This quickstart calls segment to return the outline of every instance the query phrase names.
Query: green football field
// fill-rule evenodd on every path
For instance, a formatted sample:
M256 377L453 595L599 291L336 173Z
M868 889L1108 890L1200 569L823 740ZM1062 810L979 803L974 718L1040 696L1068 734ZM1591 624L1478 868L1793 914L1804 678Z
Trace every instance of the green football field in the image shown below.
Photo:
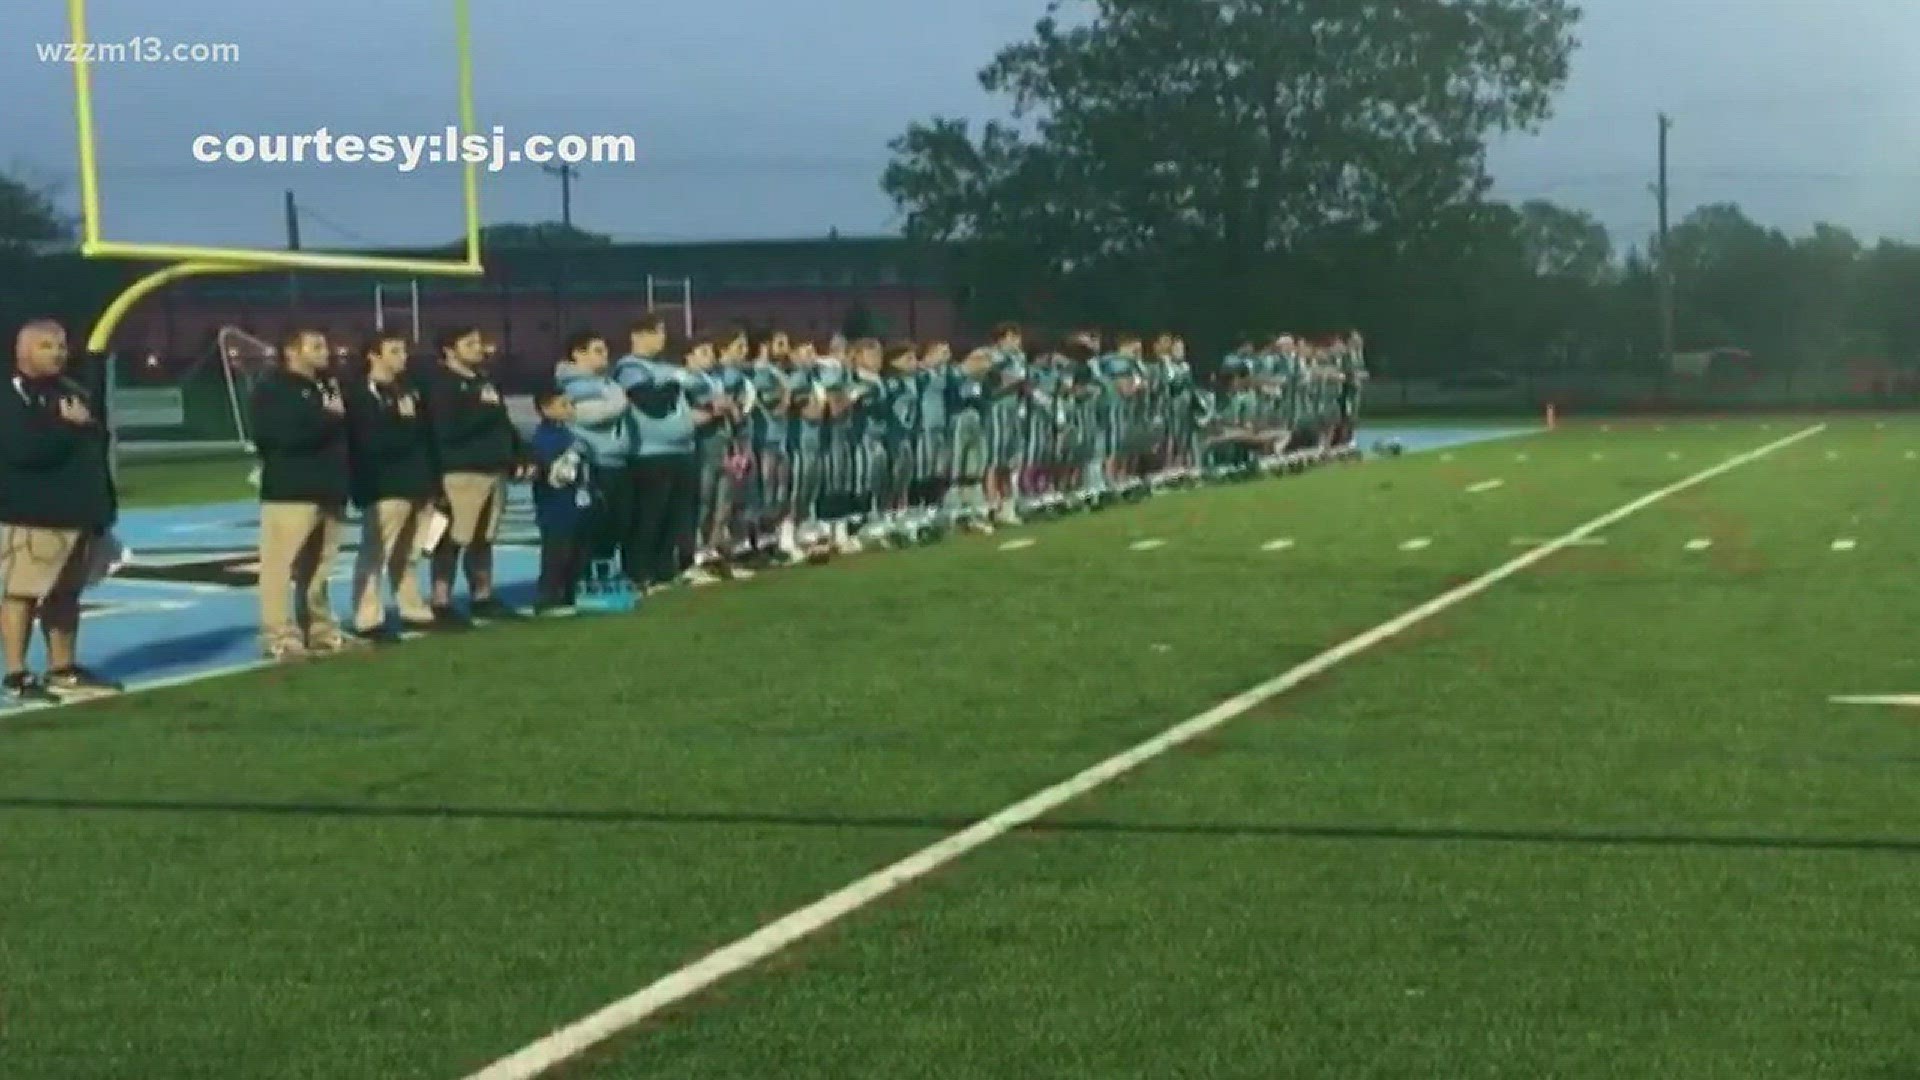
M1920 1078L1920 706L1836 704L1835 695L1920 693L1920 419L1577 423L1555 432L1162 498L1142 506L665 598L632 618L541 623L0 721L0 1077L457 1080L829 894L1212 708L1221 725L956 858L709 987L676 1000L554 1072L571 1080L946 1078Z

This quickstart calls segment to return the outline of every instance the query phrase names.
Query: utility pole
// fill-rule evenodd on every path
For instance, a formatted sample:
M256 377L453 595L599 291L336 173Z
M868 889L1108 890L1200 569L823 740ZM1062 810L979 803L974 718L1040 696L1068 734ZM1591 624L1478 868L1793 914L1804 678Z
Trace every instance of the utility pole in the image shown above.
M580 176L579 170L569 164L556 165L542 165L543 172L559 177L561 182L562 212L561 223L570 230L572 226L571 199L571 182Z
M290 188L284 191L284 211L286 235L286 247L289 252L299 251L301 247L298 210L294 193ZM297 269L290 269L288 273L288 300L290 310L298 311L300 305L300 287Z
M1655 191L1658 204L1658 277L1662 351L1665 372L1671 372L1675 350L1675 324L1674 271L1670 252L1669 185L1669 133L1673 122L1663 111L1658 118L1658 175Z

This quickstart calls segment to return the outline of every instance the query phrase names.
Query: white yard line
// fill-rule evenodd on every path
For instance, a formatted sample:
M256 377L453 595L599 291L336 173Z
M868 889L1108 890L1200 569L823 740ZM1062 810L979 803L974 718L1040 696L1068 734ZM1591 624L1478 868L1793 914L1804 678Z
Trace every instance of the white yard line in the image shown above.
M1000 551L1017 551L1032 547L1038 542L1032 538L1017 538L1006 541L999 546Z
M1472 484L1465 489L1468 494L1477 494L1489 492L1504 486L1504 480L1496 478L1482 481Z
M1555 539L1543 538L1516 537L1511 541L1514 546L1536 547L1561 542ZM1603 537L1587 537L1580 540L1561 545L1567 547L1588 547L1603 546L1607 544L1607 539Z
M1280 538L1268 542L1262 545L1261 551L1272 552L1287 550L1295 546L1295 540L1284 538Z
M1398 545L1401 551L1416 551L1423 550L1430 546L1432 542L1431 538L1420 537L1407 540Z
M1708 550L1712 546L1712 541L1707 538L1696 538L1688 541L1684 546L1685 550L1692 552L1696 552Z
M1835 552L1844 552L1856 550L1857 545L1857 541L1850 538L1842 538L1832 541L1831 550Z
M205 594L232 594L236 591L230 587L205 583L133 578L121 576L111 576L87 591L89 596L95 596L102 591L109 591L116 588L146 589Z
M1162 539L1143 539L1130 544L1130 550L1137 551L1151 551L1165 546L1167 542Z
M530 1080L678 1002L785 949L792 944L1015 829L1028 824L1181 745L1205 735L1342 662L1372 648L1613 525L1672 496L1825 430L1823 423L1752 450L1632 500L1352 638L1271 679L1167 729L1156 736L1007 807L981 821L784 916L580 1020L571 1023L472 1074L464 1080Z

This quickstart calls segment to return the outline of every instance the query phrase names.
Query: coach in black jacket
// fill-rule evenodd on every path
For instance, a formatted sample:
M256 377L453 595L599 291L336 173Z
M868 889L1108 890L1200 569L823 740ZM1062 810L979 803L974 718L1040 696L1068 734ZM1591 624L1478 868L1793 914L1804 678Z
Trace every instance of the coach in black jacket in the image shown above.
M472 617L491 619L514 618L519 614L495 597L492 552L505 507L507 479L525 473L523 443L507 412L503 397L484 370L487 359L484 340L478 328L463 327L440 335L441 359L432 376L427 395L435 457L449 518L447 534L432 556L431 602L436 622L453 628L466 624L451 605L456 571L465 566Z
M68 358L67 335L57 323L37 320L21 329L16 342L16 364L0 397L0 640L4 646L4 693L23 703L71 700L114 692L120 687L78 665L76 659L81 593L88 569L116 516L117 504L109 464L107 431L86 390L64 374ZM44 680L27 670L27 652L36 618L47 639L49 670Z
M391 641L381 579L390 579L403 627L427 629L434 618L420 590L416 569L419 533L431 515L439 487L425 402L404 373L409 359L406 339L398 335L379 335L362 349L366 377L348 380L346 398L350 443L352 501L362 514L362 532L353 579L352 621L355 635L374 641Z
M338 651L350 646L333 617L327 590L332 564L338 549L350 488L348 432L342 391L328 371L331 359L327 338L317 330L297 329L283 337L279 362L255 388L251 402L251 428L261 464L260 560L259 585L263 652L275 661Z

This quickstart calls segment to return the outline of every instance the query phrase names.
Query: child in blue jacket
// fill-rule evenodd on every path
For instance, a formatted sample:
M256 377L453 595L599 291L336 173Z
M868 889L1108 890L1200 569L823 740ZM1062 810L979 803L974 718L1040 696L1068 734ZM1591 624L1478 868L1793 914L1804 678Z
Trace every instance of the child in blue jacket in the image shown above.
M577 444L579 438L570 426L574 419L574 404L558 387L542 389L534 398L541 420L530 442L537 466L531 485L536 518L541 538L540 566L537 589L536 614L547 616L574 614L575 589L587 566L591 548L587 516L593 500L587 474L589 467Z

